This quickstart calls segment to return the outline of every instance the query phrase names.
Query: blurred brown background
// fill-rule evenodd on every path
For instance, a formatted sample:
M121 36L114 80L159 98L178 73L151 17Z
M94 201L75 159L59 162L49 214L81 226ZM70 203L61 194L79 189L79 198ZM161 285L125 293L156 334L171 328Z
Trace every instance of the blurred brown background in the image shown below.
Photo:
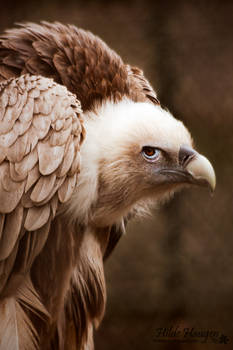
M233 158L233 1L189 1L185 0L167 1L163 0L145 1L67 1L14 1L7 1L1 6L0 19L0 30L12 27L14 22L48 20L74 24L92 31L103 39L122 56L125 61L142 68L156 90L161 101L175 116L184 121L191 132L198 150L205 154L213 163L217 176L217 188L213 198L202 189L192 189L178 194L173 201L155 212L151 220L129 225L126 236L122 238L115 251L106 264L106 274L108 294L107 311L103 322L95 336L97 350L186 349L206 349L233 348L233 188L232 184ZM204 344L197 342L192 344L171 342L159 343L154 341L157 328L173 326L171 325L206 330L214 330L227 335L226 344L216 345L209 340Z

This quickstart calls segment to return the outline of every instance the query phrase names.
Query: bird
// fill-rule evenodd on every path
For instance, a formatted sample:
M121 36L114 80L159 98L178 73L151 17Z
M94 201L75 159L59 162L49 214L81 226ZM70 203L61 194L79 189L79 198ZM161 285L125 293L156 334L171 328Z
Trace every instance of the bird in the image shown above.
M186 126L161 105L154 90L141 69L124 63L121 57L96 35L72 25L66 25L59 22L21 23L15 28L6 30L0 37L0 350L68 349L85 350L94 350L93 331L98 328L104 315L106 302L106 289L104 273L104 262L112 252L125 231L128 221L149 214L154 205L170 199L174 193L186 187L201 186L214 190L216 183L215 172L209 160L194 149L192 137Z

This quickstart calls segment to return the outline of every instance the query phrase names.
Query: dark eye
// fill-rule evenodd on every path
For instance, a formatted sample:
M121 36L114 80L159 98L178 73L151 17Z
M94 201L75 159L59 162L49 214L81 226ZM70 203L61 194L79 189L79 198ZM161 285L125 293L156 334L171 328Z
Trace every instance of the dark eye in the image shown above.
M144 146L142 149L142 155L143 155L145 159L153 161L157 159L158 158L160 154L160 150L157 148L149 146Z

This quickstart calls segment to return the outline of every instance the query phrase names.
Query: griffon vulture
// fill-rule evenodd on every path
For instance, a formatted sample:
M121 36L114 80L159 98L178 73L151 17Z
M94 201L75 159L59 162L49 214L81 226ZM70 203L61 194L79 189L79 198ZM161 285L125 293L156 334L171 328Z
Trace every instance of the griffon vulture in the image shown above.
M43 22L42 24L23 24L19 28L5 31L0 40L0 189L0 350L67 349L93 350L92 327L97 327L103 317L106 299L103 261L111 252L122 234L126 221L150 209L151 203L161 201L182 187L194 184L215 187L215 174L210 162L192 148L192 139L186 127L160 106L154 91L140 70L127 64L99 38L74 26Z

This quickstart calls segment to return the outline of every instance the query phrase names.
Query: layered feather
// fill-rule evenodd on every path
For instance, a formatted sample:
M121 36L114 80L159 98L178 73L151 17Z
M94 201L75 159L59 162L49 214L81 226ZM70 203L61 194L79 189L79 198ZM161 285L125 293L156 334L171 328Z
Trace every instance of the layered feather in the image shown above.
M32 284L29 275L32 264L45 245L49 234L51 221L55 217L59 203L64 203L70 198L75 187L81 163L73 160L77 158L84 133L81 116L81 107L75 96L68 92L66 88L58 85L51 80L46 78L24 75L17 79L12 79L0 84L0 195L0 290L1 294L0 307L1 318L0 341L0 349L22 350L31 350L37 347L37 334L30 317L30 313L49 316Z
M122 59L99 38L91 33L78 28L72 25L64 25L57 22L53 23L43 22L41 24L29 23L21 24L19 28L8 30L4 33L0 39L0 79L7 79L27 72L33 74L39 74L44 76L53 78L56 82L64 84L71 92L75 93L82 105L83 111L92 110L108 99L112 99L116 102L126 96L135 101L148 101L155 104L159 104L156 94L152 87L144 76L142 71L136 67L132 67L123 63Z
M27 310L31 310L40 317L49 317L48 313L40 301L39 297L34 288L28 275L24 279L23 283L19 286L14 294L1 301L0 306L1 319L0 336L0 349L3 350L9 349L10 350L33 350L38 349L38 334L27 314Z

